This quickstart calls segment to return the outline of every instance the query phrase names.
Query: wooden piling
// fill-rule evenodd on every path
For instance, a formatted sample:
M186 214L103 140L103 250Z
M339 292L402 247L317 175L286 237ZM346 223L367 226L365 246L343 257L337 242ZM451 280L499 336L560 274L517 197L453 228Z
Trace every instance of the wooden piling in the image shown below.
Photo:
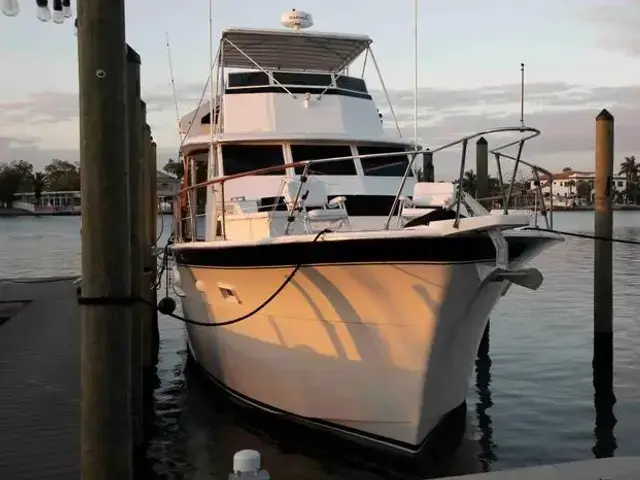
M423 173L423 181L428 182L434 182L434 175L433 154L431 151L427 150L423 155L423 165L422 169Z
M81 477L86 480L132 479L131 373L131 334L130 329L132 305L127 300L131 294L129 196L126 95L125 19L124 0L95 0L78 2L78 45L79 87L82 232L81 401Z
M132 297L141 297L143 293L144 244L141 209L142 197L141 193L142 179L140 142L141 138L140 132L142 128L140 110L141 93L140 78L140 68L141 60L136 51L127 44L127 112L128 122L127 126L129 155L129 188L130 210L131 273ZM141 303L135 303L131 325L131 394L133 441L135 447L141 447L143 440L143 406L142 345L142 327L141 320L144 316L147 306Z
M612 200L613 188L612 184L614 156L614 118L607 110L603 110L596 118L596 147L595 170L595 216L594 223L596 236L608 238L613 237L613 217ZM594 332L601 334L612 334L613 306L612 283L612 242L604 240L596 240L594 256L595 261L594 270Z
M605 240L613 237L613 211L612 207L613 187L614 143L614 117L606 110L602 110L596 118L595 189L594 222L596 237L605 238L602 240L596 239L594 250L594 329L593 372L594 400L596 415L596 433L599 437L593 450L597 458L613 455L615 443L610 441L613 437L613 429L616 419L612 409L616 402L613 385L614 372L613 329L612 241Z
M154 297L152 293L152 288L155 281L154 273L156 270L156 257L153 255L151 238L153 233L151 226L153 220L151 196L152 192L151 179L152 175L151 170L151 133L149 125L144 123L141 145L142 151L142 164L143 178L141 207L143 212L143 235L145 252L144 255L144 268L145 280L144 282L145 294L144 298L150 303L154 301ZM145 370L154 365L152 351L151 351L153 331L152 327L155 316L154 308L148 307L142 320L142 338L143 366Z
M475 194L477 199L486 199L489 195L488 170L488 142L484 137L480 137L476 143L476 190ZM482 200L481 202L486 209L489 205L490 201Z
M596 239L594 251L594 355L593 359L594 375L594 384L597 390L608 390L613 391L613 293L612 270L612 241ZM614 117L606 110L602 110L596 118L595 186L594 224L596 237L613 238L613 211L612 207L613 187L614 141Z
M150 190L150 202L151 206L150 219L150 243L153 249L157 248L158 234L157 230L158 220L158 207L157 184L157 144L152 141L150 145ZM153 309L151 320L151 351L152 363L155 365L159 351L159 336L158 313L157 309ZM155 256L152 263L153 273L153 278L158 280L158 263ZM151 292L152 301L154 305L158 305L157 289L153 289Z

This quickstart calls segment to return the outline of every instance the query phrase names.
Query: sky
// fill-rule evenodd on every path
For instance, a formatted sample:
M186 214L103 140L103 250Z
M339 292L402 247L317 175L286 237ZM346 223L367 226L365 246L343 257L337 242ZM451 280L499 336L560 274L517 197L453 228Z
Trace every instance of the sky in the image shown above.
M637 128L640 111L640 0L538 0L534 2L507 0L455 0L439 1L419 0L419 136L422 144L433 148L470 133L492 127L519 125L520 112L520 63L526 63L525 124L541 129L542 136L526 144L523 159L557 172L568 165L576 169L593 169L595 116L605 107L615 116L616 163L640 152ZM34 0L20 0L20 16L0 18L0 162L23 159L41 168L53 158L78 161L77 41L72 21L61 25L37 21ZM180 114L185 115L196 107L208 73L208 0L127 0L127 40L142 56L142 93L148 105L148 120L158 145L159 165L176 156L178 138L165 34L169 35ZM413 1L351 0L331 0L268 0L213 0L214 43L218 42L221 29L231 27L279 28L280 15L292 7L313 14L314 30L368 34L374 39L373 48L392 102L407 136L413 136ZM458 152L445 152L435 157L436 178L453 177L460 165ZM374 70L369 69L365 77L382 113L389 112ZM499 140L488 137L491 147Z

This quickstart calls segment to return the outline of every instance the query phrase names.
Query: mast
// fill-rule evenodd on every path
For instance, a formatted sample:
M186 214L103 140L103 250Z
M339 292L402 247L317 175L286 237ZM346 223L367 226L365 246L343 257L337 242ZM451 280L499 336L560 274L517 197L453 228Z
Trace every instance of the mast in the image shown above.
M168 32L165 32L167 50L171 84L176 116L177 127L181 144L184 139L184 133L181 126L179 109L176 86L175 81L172 60L171 52L170 47L169 36Z
M208 172L208 178L217 177L218 173L217 164L214 153L214 115L215 111L214 102L215 97L214 74L213 21L213 11L212 0L209 0L208 4L209 10L208 26L209 40L209 117L209 139ZM215 239L217 234L217 192L218 188L215 184L213 187L213 198L210 203L210 212L209 221L213 222L213 234L212 238ZM205 228L210 231L210 226Z
M414 29L414 139L415 147L418 148L418 1L414 0L413 3Z
M525 125L524 122L524 108L525 80L525 64L521 62L521 85L520 112L520 120L521 126L523 129Z

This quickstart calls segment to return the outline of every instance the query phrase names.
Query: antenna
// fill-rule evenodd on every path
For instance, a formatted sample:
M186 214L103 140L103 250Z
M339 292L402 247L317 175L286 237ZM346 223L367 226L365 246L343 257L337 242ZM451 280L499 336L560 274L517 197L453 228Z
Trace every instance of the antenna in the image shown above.
M170 78L172 89L173 98L175 107L176 117L178 131L180 138L181 143L182 143L184 136L181 125L177 95L176 86L175 84L170 45L168 32L165 32L168 57L169 68L170 72Z
M213 35L213 9L212 0L208 0L208 25L209 47L209 144L207 178L216 178L219 174L218 167L214 151L214 129L215 113L214 100L216 97L216 92L214 84L214 58ZM213 187L213 198L210 204L209 210L210 218L213 219L213 233L212 238L216 240L217 234L217 206L219 190L215 184ZM223 238L226 238L226 228L223 220L221 225ZM221 197L222 204L224 207L224 198ZM219 63L218 68L221 68ZM221 195L224 195L223 190Z
M524 120L524 98L525 92L524 88L525 76L525 64L521 62L521 88L520 111L520 119L521 127L523 128L525 127Z
M414 27L414 140L416 150L418 147L418 1L414 0L413 3Z

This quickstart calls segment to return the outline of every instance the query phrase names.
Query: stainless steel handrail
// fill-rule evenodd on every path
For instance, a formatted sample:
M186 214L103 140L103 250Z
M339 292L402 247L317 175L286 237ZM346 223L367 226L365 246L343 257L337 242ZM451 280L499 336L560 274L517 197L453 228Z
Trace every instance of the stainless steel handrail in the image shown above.
M541 135L540 130L532 127L515 126L511 127L500 127L483 130L464 137L433 149L423 148L398 152L394 152L370 154L361 154L303 161L263 168L237 174L215 178L181 189L175 196L182 196L196 189L216 184L223 184L232 180L279 171L283 171L300 166L304 167L303 176L308 173L311 166L315 164L329 163L357 159L411 156L393 201L391 209L386 220L384 228L388 229L394 212L398 206L399 200L416 158L419 154L429 153L433 154L461 144L463 145L460 173L458 180L458 193L456 201L456 221L454 225L458 227L460 215L460 203L462 199L461 191L465 165L468 142L481 136L487 136L492 134L510 132L518 132L526 135L518 140L503 144L490 151L495 154L516 161L515 173L517 165L521 163L552 177L547 170L519 159L524 143L529 140ZM519 145L518 157L512 157L500 151L515 145ZM514 182L515 172L510 187L510 196ZM503 191L501 171L499 175L501 183L501 189ZM222 210L226 209L222 198ZM499 158L497 156L499 169L500 170ZM302 188L300 184L298 195Z

